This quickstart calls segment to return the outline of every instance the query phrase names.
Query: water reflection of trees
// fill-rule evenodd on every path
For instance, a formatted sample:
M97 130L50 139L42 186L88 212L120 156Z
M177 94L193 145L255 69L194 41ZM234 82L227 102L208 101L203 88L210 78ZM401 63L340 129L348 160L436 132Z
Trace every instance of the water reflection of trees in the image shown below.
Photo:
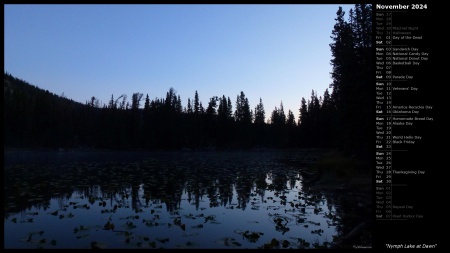
M38 207L54 198L63 198L68 199L75 194L91 199L99 198L109 199L111 206L114 199L131 199L131 209L137 209L149 205L149 201L166 204L167 211L172 211L180 208L181 198L184 190L187 194L189 200L198 208L202 198L207 197L212 207L230 205L233 199L233 189L236 189L238 206L244 209L249 202L252 191L258 192L262 198L267 187L266 178L266 170L259 170L248 166L234 167L231 163L220 168L220 164L184 164L180 165L155 162L151 163L147 161L140 163L112 163L76 164L69 166L19 166L5 170L4 194L7 211L12 213L19 212L34 206ZM286 183L286 176L281 174L273 177L273 185L279 190L285 189Z
M211 208L230 205L233 201L233 192L236 192L235 199L239 208L245 209L254 195L259 195L263 201L267 190L272 191L276 194L284 195L286 191L294 189L299 178L297 170L275 163L267 163L267 160L259 160L238 161L231 159L225 161L210 159L206 161L200 158L187 160L152 160L130 163L111 162L106 163L77 164L70 166L48 166L44 167L32 166L19 166L5 170L5 214L21 212L34 206L39 207L44 206L50 202L51 198L61 198L65 196L80 195L93 201L99 198L108 199L112 207L114 201L120 203L127 200L132 210L138 210L152 203L165 204L167 211L171 212L180 208L183 194L187 195L187 201L198 209L203 198L207 198ZM334 198L326 196L328 204L334 204Z
M235 182L235 178L234 175L231 175L227 173L222 173L222 174L218 179L218 185L217 185L220 198L220 205L222 206L226 206L227 204L231 204L233 197L233 186Z
M148 206L150 201L158 203L165 203L168 211L179 209L184 190L187 194L189 199L198 208L202 198L207 197L212 207L219 206L225 206L231 203L233 199L233 189L236 189L239 205L244 208L248 202L256 177L258 191L263 194L265 187L265 174L262 170L259 174L247 168L235 168L230 164L222 168L217 164L206 164L202 163L180 164L164 162L146 161L141 163L125 163L115 162L83 164L83 163L66 166L51 165L47 166L18 166L5 169L4 177L4 196L6 213L16 213L34 207L46 206L52 198L69 200L74 194L90 199L109 199L112 206L112 200L131 199L131 209L138 209L144 206Z
M259 196L262 203L269 192L280 199L280 204L290 204L293 209L305 210L305 204L319 211L325 201L330 212L323 214L335 225L339 235L345 235L363 219L370 219L370 210L358 208L357 202L346 193L320 191L306 184L300 184L300 170L264 159L260 156L246 160L232 159L225 160L217 159L204 159L199 156L191 159L152 159L132 163L126 162L82 163L67 166L53 165L49 166L25 165L6 168L4 172L4 215L6 219L11 214L25 212L33 208L47 210L52 200L56 199L61 210L75 197L84 197L93 205L97 200L108 201L110 206L121 205L136 211L154 204L165 205L167 212L180 210L183 196L198 210L206 198L210 208L225 207L237 204L237 208L247 209L249 204L255 201L255 196ZM299 191L297 202L286 201L281 197L290 191Z

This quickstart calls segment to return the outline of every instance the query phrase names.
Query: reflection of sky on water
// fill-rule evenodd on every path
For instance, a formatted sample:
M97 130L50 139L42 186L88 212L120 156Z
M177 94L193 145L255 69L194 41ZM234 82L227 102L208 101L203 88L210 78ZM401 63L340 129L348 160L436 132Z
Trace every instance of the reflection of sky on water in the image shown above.
M201 185L202 188L215 188L212 193L204 190L197 205L193 196L189 199L187 183L180 186L179 207L172 210L158 198L151 199L146 206L146 183L138 185L136 202L140 203L135 211L132 207L131 187L125 188L123 192L117 193L111 198L100 190L100 186L91 186L91 201L95 196L95 201L92 205L85 193L75 190L70 196L51 199L45 211L43 206L38 208L34 206L16 214L12 214L4 220L5 248L36 248L40 246L46 248L89 248L92 241L103 243L106 248L152 248L153 246L166 248L187 247L210 248L258 248L274 239L291 241L291 247L296 248L299 237L311 243L317 242L322 243L326 241L331 242L336 234L336 226L329 226L330 219L325 217L325 213L335 213L336 209L329 210L326 199L322 197L314 203L310 202L302 210L301 206L292 208L291 204L305 204L305 198L314 199L315 195L307 195L301 192L302 187L299 174L294 170L295 184L288 181L288 177L281 173L276 180L284 180L285 188L281 191L277 190L280 185L264 191L256 187L253 180L250 186L236 181L231 182L232 194L224 197L231 200L222 206L219 190L220 184ZM251 242L242 235L246 231L260 233L256 242ZM269 171L265 178L265 184L273 185L274 175ZM275 218L281 218L285 230L276 230ZM114 231L103 229L108 221L114 224ZM211 207L210 197L216 198L219 204ZM184 226L184 230L174 222L178 216ZM239 197L237 188L249 198ZM239 198L244 199L245 207L239 202ZM283 194L287 204L281 204ZM121 206L112 212L116 205ZM228 246L223 242L228 239ZM174 194L167 194L168 198ZM237 242L233 246L230 242ZM57 243L52 246L52 241ZM104 200L105 206L101 205ZM316 233L319 229L320 235Z

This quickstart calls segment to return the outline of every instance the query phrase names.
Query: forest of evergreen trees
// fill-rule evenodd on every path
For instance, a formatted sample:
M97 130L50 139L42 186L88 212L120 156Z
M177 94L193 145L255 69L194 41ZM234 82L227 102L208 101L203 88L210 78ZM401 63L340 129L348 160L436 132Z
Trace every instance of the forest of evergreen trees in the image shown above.
M300 117L297 122L291 110L286 116L282 103L269 114L270 120L266 122L266 112L261 98L254 109L242 90L234 100L224 95L211 97L207 104L203 105L196 90L193 101L189 97L185 107L174 89L170 88L165 97L152 99L147 94L133 93L130 100L125 94L117 97L113 94L108 104L102 104L94 97L82 104L34 86L5 72L4 77L4 147L61 148L152 149L225 149L267 147L281 148L302 147L316 147L337 148L351 155L366 157L372 144L373 118L372 60L372 5L356 4L345 21L343 9L338 8L335 26L330 37L334 40L330 45L332 53L331 64L333 68L332 73L331 94L327 88L321 96L313 90L310 98L299 98L300 105Z

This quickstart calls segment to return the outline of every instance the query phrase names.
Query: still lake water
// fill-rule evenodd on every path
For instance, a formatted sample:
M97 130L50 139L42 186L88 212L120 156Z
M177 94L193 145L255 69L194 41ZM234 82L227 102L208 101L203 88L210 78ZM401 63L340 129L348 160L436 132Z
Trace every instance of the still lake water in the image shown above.
M87 155L71 155L54 152L27 163L25 158L4 165L4 248L212 248L312 248L329 245L341 230L338 202L333 194L313 191L303 185L301 172L313 163L317 156L315 152L290 151L292 152L276 151L250 152L159 152L132 154L128 152ZM284 161L293 161L303 166L294 166Z

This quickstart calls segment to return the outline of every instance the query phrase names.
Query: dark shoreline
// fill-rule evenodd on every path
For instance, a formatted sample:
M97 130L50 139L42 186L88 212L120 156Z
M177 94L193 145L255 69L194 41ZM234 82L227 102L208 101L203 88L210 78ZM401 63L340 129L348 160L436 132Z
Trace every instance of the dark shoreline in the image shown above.
M195 150L191 149L173 150L118 150L96 149L45 149L41 148L37 149L23 148L4 148L4 167L21 164L25 164L29 165L36 164L42 165L47 164L57 164L61 165L66 164L82 162L130 161L150 158L154 157L170 159L170 157L181 155L200 154L213 159L214 154L219 154L227 153L232 154L245 153L249 154L288 152L300 152L304 151L313 152L317 151L322 152L322 150L313 148L303 149L296 148L292 149L254 148L255 149L232 149L228 150L212 149L201 149Z

